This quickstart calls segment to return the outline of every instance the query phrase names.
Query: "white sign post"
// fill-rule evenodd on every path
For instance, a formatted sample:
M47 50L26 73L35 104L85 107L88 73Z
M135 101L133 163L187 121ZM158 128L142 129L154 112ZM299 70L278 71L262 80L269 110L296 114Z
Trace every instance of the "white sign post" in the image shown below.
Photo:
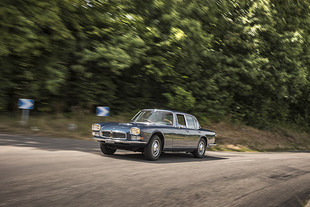
M19 109L22 109L22 112L21 123L25 124L25 122L26 124L29 118L29 110L34 108L34 100L30 99L19 99L18 106Z
M109 116L110 110L110 108L105 106L97 106L96 111L97 116L99 116L104 117Z

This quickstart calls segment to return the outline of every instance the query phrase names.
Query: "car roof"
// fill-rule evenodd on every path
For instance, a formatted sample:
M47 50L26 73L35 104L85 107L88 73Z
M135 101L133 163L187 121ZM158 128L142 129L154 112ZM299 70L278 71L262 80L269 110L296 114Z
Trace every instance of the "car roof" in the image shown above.
M178 111L173 110L159 109L144 109L140 111L163 111L175 113L181 113L179 114L189 115L193 116L193 115L186 113Z

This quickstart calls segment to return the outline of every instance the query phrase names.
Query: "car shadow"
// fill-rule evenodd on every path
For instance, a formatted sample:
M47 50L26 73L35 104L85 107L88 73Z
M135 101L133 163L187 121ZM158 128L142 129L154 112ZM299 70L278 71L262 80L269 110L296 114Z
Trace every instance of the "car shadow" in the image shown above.
M158 161L150 161L146 160L141 152L134 152L122 150L117 150L114 155L107 156L102 154L98 143L90 139L88 140L79 139L71 138L56 138L35 136L31 136L4 134L0 134L0 146L6 146L27 147L36 148L41 150L56 151L77 151L95 154L99 156L103 156L108 157L112 159L116 159L134 161L139 162L162 163L169 163L192 162L202 162L229 159L225 157L208 156L206 151L204 158L194 158L191 153L179 152L163 152Z
M118 153L118 151L113 155L103 155L101 156L106 156L113 159L117 159L133 161L140 162L147 162L156 164L171 163L193 162L204 162L220 160L229 159L229 158L224 157L208 156L206 151L206 155L202 158L195 158L191 153L179 152L165 152L161 154L160 158L156 161L150 161L145 159L143 154L138 152L135 153L131 152L123 151Z

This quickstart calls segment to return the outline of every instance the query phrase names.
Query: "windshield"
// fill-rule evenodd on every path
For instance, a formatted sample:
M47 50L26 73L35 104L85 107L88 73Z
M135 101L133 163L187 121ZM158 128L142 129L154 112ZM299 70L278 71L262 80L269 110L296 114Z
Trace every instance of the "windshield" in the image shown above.
M151 123L165 125L173 125L173 115L171 112L161 111L141 111L133 117L132 121L134 122Z

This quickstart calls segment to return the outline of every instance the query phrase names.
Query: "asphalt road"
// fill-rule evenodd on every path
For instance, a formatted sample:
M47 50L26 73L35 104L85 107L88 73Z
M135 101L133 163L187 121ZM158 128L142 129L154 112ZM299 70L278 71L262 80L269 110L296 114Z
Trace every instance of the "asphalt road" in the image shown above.
M239 206L253 207L282 206L303 206L310 194L310 152L250 153L206 152L205 158L201 159L193 158L191 154L181 153L165 153L157 162L145 161L141 153L122 151L117 151L114 156L105 156L101 154L98 143L92 141L60 138L28 137L0 134L0 206L102 206L106 207L113 206L206 206L210 207Z

